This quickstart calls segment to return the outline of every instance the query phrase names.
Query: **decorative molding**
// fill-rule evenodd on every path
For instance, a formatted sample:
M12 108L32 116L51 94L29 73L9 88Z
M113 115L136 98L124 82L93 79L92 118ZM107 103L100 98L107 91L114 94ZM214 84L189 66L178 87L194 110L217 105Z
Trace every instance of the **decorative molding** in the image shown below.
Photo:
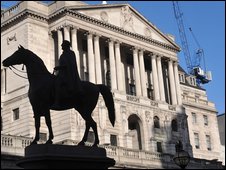
M145 36L149 37L147 38L152 38L152 37L151 33L150 28L146 27L145 29L144 27L144 32Z
M10 41L14 41L12 40L17 41L16 34L15 32L14 36L7 37L7 45L9 45Z
M126 96L127 100L138 103L140 103L140 102L139 98L135 96L128 95Z
M106 11L102 11L100 14L100 18L105 22L108 22L108 17L109 19L107 12Z
M148 123L150 121L151 117L151 116L149 111L145 111L145 119Z
M176 107L171 105L168 105L169 110L176 111Z
M158 106L158 102L152 101L150 101L151 106L159 107Z

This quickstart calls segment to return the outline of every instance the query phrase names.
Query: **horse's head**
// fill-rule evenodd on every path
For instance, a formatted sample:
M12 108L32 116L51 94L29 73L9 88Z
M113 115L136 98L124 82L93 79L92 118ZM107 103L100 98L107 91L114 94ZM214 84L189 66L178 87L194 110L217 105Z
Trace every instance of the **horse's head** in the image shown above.
M22 46L20 46L22 45L18 46L18 50L16 51L10 56L4 60L3 60L2 64L3 62L3 66L8 67L14 65L21 64L25 64L25 55L27 50Z

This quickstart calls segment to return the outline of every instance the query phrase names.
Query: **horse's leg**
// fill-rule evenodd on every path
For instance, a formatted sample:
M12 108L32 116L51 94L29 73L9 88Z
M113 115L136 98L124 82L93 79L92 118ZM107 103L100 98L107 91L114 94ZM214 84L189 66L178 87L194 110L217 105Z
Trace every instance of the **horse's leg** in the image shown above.
M35 128L36 132L34 140L31 142L31 146L33 144L37 144L38 139L39 141L39 136L40 122L40 116L36 116L35 119Z
M51 121L50 112L49 109L45 116L45 121L49 131L49 138L46 143L47 144L52 144L53 143L52 140L54 137L51 124L52 124Z
M95 141L93 145L93 147L94 145L96 148L99 143L99 139L97 129L97 124L96 123L92 118L91 116L91 120L90 123L91 121L91 126L94 132L95 137Z
M78 144L79 145L84 146L86 141L87 141L88 133L91 125L89 121L86 120L86 127L84 135L82 139Z

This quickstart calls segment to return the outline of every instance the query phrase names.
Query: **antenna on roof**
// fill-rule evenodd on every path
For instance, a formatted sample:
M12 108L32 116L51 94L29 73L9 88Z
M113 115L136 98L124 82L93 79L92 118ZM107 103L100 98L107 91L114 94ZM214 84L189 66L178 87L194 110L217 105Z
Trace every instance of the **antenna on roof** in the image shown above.
M102 4L107 4L107 1L102 1Z

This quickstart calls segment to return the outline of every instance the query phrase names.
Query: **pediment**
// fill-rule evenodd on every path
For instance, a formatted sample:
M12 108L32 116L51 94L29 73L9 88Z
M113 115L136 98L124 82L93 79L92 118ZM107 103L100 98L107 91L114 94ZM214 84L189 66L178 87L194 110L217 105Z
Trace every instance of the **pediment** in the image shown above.
M148 38L150 38L158 41L165 44L178 47L179 48L177 44L169 37L161 32L158 28L151 23L139 13L132 7L128 4L121 5L117 4L118 5L105 5L89 6L78 8L71 8L71 9L88 16L102 21L122 28L133 33L139 34Z

